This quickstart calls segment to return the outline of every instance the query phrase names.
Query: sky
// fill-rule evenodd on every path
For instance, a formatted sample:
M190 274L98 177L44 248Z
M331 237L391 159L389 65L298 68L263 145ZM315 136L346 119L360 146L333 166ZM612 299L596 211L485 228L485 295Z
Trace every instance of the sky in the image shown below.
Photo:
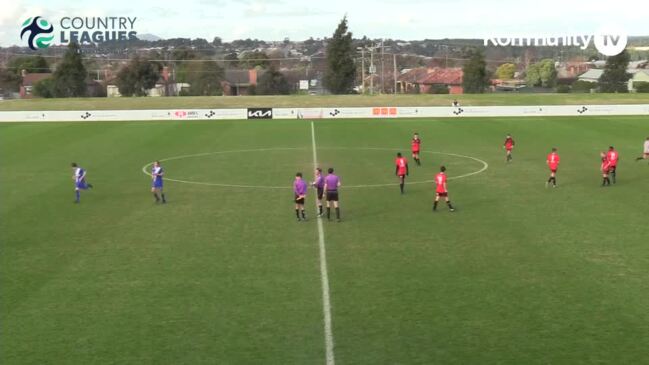
M623 30L630 35L649 35L649 1L629 0L590 0L586 2L561 0L491 0L328 0L324 1L292 0L115 0L96 1L67 0L0 0L0 46L23 45L20 39L20 24L29 17L40 15L57 26L60 18L67 16L123 16L136 17L135 30L140 34L154 34L163 38L183 37L188 38L204 38L210 41L217 36L227 41L245 38L255 38L269 41L282 40L287 37L292 40L329 37L342 17L347 15L350 29L355 37L386 38L408 40L451 38L468 38L534 36L554 36L584 34L592 34L604 26Z

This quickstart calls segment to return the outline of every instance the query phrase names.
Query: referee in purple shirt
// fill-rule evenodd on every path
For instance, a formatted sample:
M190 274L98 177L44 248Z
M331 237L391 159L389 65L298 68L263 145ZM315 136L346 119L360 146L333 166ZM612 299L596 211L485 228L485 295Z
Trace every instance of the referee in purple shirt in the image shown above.
M304 205L307 192L307 184L302 178L302 173L298 172L295 177L294 184L293 183L294 191L295 211L298 222L302 220L306 221L305 210ZM301 216L299 215L301 210Z
M324 196L324 176L322 176L322 170L320 167L315 169L314 181L311 185L317 190L317 195L318 217L322 217L323 211L322 200Z
M340 214L338 190L341 185L340 180L338 176L334 174L334 168L328 168L328 174L325 178L324 190L326 195L327 215L328 220L330 220L330 206L332 202L334 207L335 207L337 220L339 222L341 221Z

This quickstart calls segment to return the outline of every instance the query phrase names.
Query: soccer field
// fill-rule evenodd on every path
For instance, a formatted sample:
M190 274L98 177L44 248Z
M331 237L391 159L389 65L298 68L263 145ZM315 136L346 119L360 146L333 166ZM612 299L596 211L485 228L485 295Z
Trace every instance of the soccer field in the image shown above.
M584 117L487 118L314 121L300 120L169 122L20 123L0 125L0 228L2 251L0 255L1 319L0 364L323 364L333 356L337 364L642 364L649 359L648 161L635 162L649 131L649 117ZM341 223L324 219L320 231L312 189L307 198L308 222L296 223L291 186L295 172L302 171L311 182L315 150L319 167L334 167L341 178ZM613 144L621 155L616 185L602 188L598 154ZM432 178L442 164L448 168L450 198L457 210L451 214L443 203L434 214ZM142 170L159 158L166 172L165 190L169 203L156 205L150 191L150 178ZM74 204L71 161L85 167L94 189L82 193L81 204ZM411 163L404 196L400 195L394 171L394 154L403 151ZM556 189L544 187L549 173L544 158L555 145L561 157ZM422 135L422 167L415 166L409 152L412 132ZM502 143L507 132L516 139L513 163L505 164ZM331 315L333 351L327 354L324 312ZM328 276L329 291L323 289L323 273ZM331 300L323 304L323 291Z

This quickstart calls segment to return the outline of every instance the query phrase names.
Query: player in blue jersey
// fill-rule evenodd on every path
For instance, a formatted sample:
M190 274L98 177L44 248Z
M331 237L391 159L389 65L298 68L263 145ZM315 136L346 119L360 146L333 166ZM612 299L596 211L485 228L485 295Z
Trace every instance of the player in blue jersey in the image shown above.
M164 170L160 165L159 161L155 161L153 165L151 170L152 182L151 192L153 193L156 203L163 202L161 203L166 203L166 199L163 190L163 182Z
M86 170L78 166L78 164L73 162L71 165L73 172L73 177L72 177L75 182L75 197L76 195L75 203L80 203L80 190L86 190L93 187L93 185L86 182Z

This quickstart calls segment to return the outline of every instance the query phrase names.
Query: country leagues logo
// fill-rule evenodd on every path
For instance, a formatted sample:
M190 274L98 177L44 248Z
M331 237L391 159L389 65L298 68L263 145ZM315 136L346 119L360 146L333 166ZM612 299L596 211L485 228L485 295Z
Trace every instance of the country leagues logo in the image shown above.
M31 17L24 21L21 27L21 31L20 35L22 40L26 34L29 33L27 40L28 45L30 49L34 50L48 48L54 37L53 33L54 27L50 22L39 16Z

